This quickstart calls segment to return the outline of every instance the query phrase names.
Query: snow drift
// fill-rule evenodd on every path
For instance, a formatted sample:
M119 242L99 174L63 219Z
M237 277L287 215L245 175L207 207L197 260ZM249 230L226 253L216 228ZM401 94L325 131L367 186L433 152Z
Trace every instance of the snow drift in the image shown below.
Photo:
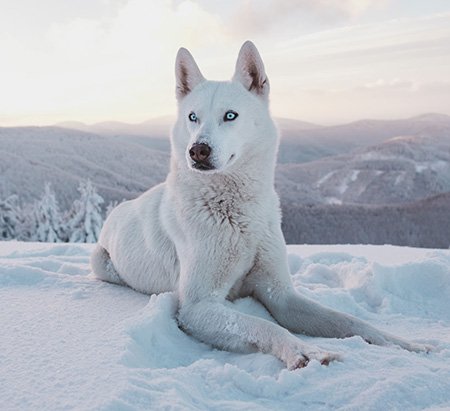
M403 248L388 246L289 246L289 260L294 283L299 291L319 302L362 318L381 328L407 338L436 345L439 349L429 354L413 354L394 346L382 347L368 345L358 337L343 340L300 337L326 349L342 353L345 361L325 367L313 361L304 369L289 371L274 357L260 353L245 355L215 350L180 331L175 320L177 302L172 292L150 297L126 288L100 282L91 275L88 260L92 245L2 242L0 246L0 324L2 331L0 342L0 410L68 409L86 410L193 409L315 409L441 409L450 407L450 251ZM234 303L239 310L272 320L262 306L247 297Z

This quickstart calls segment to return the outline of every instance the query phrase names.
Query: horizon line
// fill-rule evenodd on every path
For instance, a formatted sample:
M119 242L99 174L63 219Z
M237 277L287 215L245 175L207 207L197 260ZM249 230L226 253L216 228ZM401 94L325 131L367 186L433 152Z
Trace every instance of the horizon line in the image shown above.
M104 124L113 123L117 123L118 125L137 126L166 119L171 123L175 120L177 116L172 114L159 115L161 116L150 117L142 121L134 122L112 119L107 119L94 122L86 122L79 120L64 120L53 123L41 124L30 123L24 124L2 125L0 119L0 128L40 127L53 127L70 128L63 125L72 123L87 127L93 127ZM328 127L338 126L355 123L363 121L387 121L408 120L428 116L441 116L450 117L450 113L431 111L426 112L422 112L405 117L406 116L392 117L365 117L352 120L344 120L340 122L319 122L311 121L299 118L272 115L272 117L275 121L284 120L293 121L310 124L311 126Z

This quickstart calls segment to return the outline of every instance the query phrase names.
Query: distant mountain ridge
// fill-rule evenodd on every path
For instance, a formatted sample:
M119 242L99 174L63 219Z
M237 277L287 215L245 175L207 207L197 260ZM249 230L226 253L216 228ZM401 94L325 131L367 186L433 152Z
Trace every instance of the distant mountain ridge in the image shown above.
M291 203L318 204L394 204L407 203L450 191L450 138L424 137L408 136L410 137L396 137L377 145L356 150L346 155L339 155L301 164L282 164L278 165L277 181L282 197Z
M320 126L291 119L279 119L278 124L282 134L277 173L277 187L284 202L307 204L345 203L366 204L405 203L449 191L450 133L450 116L432 113L399 120L364 120L337 126ZM61 194L61 200L65 205L74 199L79 179L90 177L107 201L134 197L144 190L165 179L168 169L170 150L169 134L171 118L165 117L147 121L129 128L126 123L104 122L89 126L76 122L64 123L71 129L59 127L20 127L0 128L0 198L16 193L22 196L25 202L38 198L46 180L53 183L55 191ZM74 128L97 128L97 133ZM153 133L148 135L130 133L134 130Z
M78 197L77 188L80 180L90 178L106 201L127 199L135 197L150 187L164 180L168 169L169 153L145 147L125 138L111 138L85 132L57 127L18 127L16 128L0 128L0 200L16 193L24 203L35 201L42 195L45 183L50 181L62 207L66 208Z
M167 115L153 118L137 123L131 123L119 121L105 121L89 124L78 121L65 121L54 124L53 126L58 127L69 128L89 132L109 134L114 134L119 133L132 135L151 134L161 130L169 132L175 120L174 116ZM363 119L341 124L331 125L326 126L291 118L276 117L275 120L282 129L306 130L319 129L328 129L356 127L360 126L365 127L380 125L395 125L401 127L408 123L410 128L412 124L419 122L443 123L447 124L450 123L450 116L445 114L437 113L426 113L403 119L392 119L388 120L370 119Z
M346 154L354 150L379 144L394 137L401 136L433 137L450 138L450 116L443 114L430 113L405 119L391 120L361 120L345 124L333 126L327 126L306 130L297 130L293 132L289 129L281 129L282 139L279 156L279 163L301 163L341 154Z
M442 114L426 114L405 120L363 120L339 126L320 126L288 119L278 120L282 135L277 173L277 187L284 201L309 204L344 203L370 204L410 202L449 190L450 138L450 117ZM171 144L162 129L169 128L169 118L165 117L130 126L136 130L146 130L151 134L145 135L132 134L126 123L109 122L88 126L81 123L64 123L72 127L98 129L98 133L58 127L20 127L0 128L0 198L22 190L27 201L37 197L46 180L51 181L68 202L74 196L67 193L67 181L72 181L75 188L79 179L90 176L107 199L131 198L166 177ZM114 132L116 125L121 131Z
M284 218L283 229L288 242L299 243L363 242L435 247L448 247L450 220L450 115L427 114L404 120L364 120L340 126L319 126L283 119L278 122L282 135L276 177L276 188L280 195ZM91 179L106 202L133 198L165 179L169 168L170 142L164 129L169 126L166 118L157 122L141 123L139 130L153 130L151 134L133 134L130 129L114 122L101 123L94 126L99 132L83 131L75 128L83 127L82 123L66 123L69 128L57 127L18 127L0 128L0 200L16 193L24 204L33 202L42 196L46 182L50 182L62 209L67 209L79 195L77 190L80 180Z
M145 121L140 123L129 123L117 121L107 121L90 124L86 124L81 122L71 121L61 122L54 125L58 127L68 128L103 135L128 135L147 136L168 138L172 127L174 118L171 116L164 116Z
M275 119L281 134L281 143L278 158L278 163L303 163L341 154L345 154L357 149L379 144L393 137L400 136L433 136L450 137L450 116L437 113L428 113L405 119L383 120L364 119L345 124L329 126L323 126L298 120L282 118ZM142 123L132 124L120 122L105 122L88 125L78 122L69 122L59 123L59 126L70 128L101 135L114 136L127 136L135 142L151 148L166 150L171 149L168 139L175 117L166 116L148 120ZM144 137L151 137L151 141Z
M171 116L164 116L147 120L140 123L129 123L117 121L107 121L90 124L74 121L68 121L55 124L55 126L60 127L67 128L104 135L129 135L159 137L169 137L171 129L175 121L175 117ZM288 129L292 131L305 130L321 128L322 126L308 122L293 119L283 118L276 119L278 125L283 129Z

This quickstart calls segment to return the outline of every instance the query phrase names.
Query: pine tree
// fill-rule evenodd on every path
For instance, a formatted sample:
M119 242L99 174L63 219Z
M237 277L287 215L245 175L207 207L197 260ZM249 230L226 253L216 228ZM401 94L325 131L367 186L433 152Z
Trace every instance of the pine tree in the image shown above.
M10 240L16 238L18 226L20 221L19 215L18 198L16 195L12 195L5 200L0 200L0 240Z
M32 233L32 240L43 242L61 242L63 234L62 221L57 201L54 193L51 188L50 184L46 182L44 196L35 203L33 212L34 220L34 233Z
M37 227L35 213L34 215L35 204L25 204L19 211L18 220L18 224L16 227L16 239L20 241L34 241L35 237L36 227Z
M89 179L80 183L78 190L81 195L79 199L74 202L70 219L68 223L70 233L69 242L83 242L92 243L97 242L103 222L101 204L105 201L97 192L91 181Z

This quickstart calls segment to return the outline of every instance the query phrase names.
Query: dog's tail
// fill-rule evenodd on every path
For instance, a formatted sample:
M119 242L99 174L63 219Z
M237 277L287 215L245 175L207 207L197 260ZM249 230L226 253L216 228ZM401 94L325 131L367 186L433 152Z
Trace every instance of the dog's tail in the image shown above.
M115 268L112 262L109 254L107 250L103 248L100 244L97 244L90 258L90 263L93 271L96 277L103 281L104 281L121 285L125 285L124 281L120 277Z

